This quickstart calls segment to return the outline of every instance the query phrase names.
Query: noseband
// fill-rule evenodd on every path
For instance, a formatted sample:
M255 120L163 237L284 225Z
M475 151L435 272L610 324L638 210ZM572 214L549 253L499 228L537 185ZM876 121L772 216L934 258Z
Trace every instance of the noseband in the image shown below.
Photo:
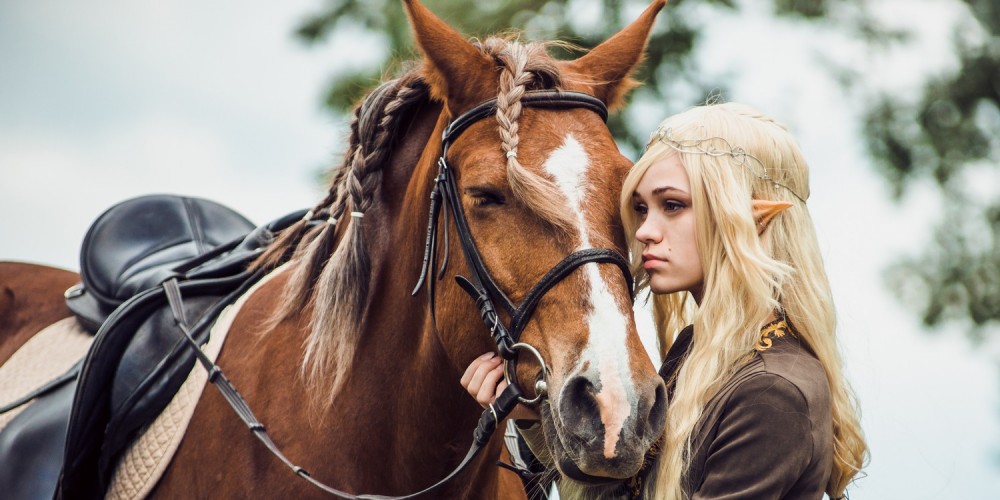
M535 398L527 399L519 395L518 400L525 404L537 403L545 395L547 368L543 358L535 348L518 340L541 299L548 291L578 268L589 263L611 263L617 265L622 271L630 298L632 297L632 277L626 259L616 250L604 248L591 248L576 251L568 255L546 273L530 290L520 305L515 305L499 287L487 268L477 248L462 207L453 167L449 166L447 159L449 148L469 126L496 113L497 99L492 99L478 105L452 121L443 133L441 155L438 161L439 171L431 197L431 204L422 270L413 294L417 293L423 283L427 282L432 315L434 314L434 280L427 277L437 253L437 225L442 202L449 208L445 215L445 246L448 247L447 212L451 212L471 277L456 275L456 282L473 298L505 364L504 374L509 386L517 388L516 366L519 350L526 350L538 360L541 366L541 379L536 385ZM597 113L603 121L607 120L607 109L603 102L590 95L578 92L546 90L525 93L520 102L525 107L552 109L586 109ZM510 318L509 326L500 319L496 305L497 301ZM438 273L438 279L442 278L447 262L447 247L445 260Z

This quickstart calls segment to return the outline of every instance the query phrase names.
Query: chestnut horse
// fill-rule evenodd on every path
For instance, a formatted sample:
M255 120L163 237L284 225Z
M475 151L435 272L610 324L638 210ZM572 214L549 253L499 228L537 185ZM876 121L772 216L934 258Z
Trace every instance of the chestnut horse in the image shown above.
M496 348L475 304L452 277L471 274L453 222L426 229L442 151L441 137L450 121L489 99L496 99L495 112L470 124L444 153L455 177L455 194L484 265L497 289L515 304L530 298L532 287L567 256L592 247L627 252L616 207L621 182L631 163L621 155L600 115L587 107L556 108L522 105L532 91L552 89L585 93L614 108L633 84L629 76L640 60L655 16L666 2L655 0L635 22L579 59L559 62L546 54L546 45L496 38L469 42L415 0L403 0L423 59L417 68L380 86L355 112L349 152L326 197L298 223L286 229L258 263L263 269L291 254L291 260L251 296L234 320L218 362L284 453L316 479L346 492L405 495L432 485L459 463L482 410L457 382L473 357ZM525 388L545 378L548 397L527 414L540 418L549 450L561 475L584 484L606 483L634 476L663 427L665 390L636 333L628 281L617 266L591 261L577 266L547 290L521 328L520 342L534 346L548 367L547 373L529 356L522 356L514 379ZM165 498L305 498L323 493L293 474L250 434L218 391L205 390L180 447L152 495ZM0 266L0 316L10 318L14 307L46 299L46 310L15 326L23 333L68 315L58 304L73 275L9 264ZM496 467L502 439L496 438L459 477L434 493L442 498L523 497L517 477ZM433 261L427 279L436 286L411 294L423 265L428 232L438 232L444 242L440 277ZM4 320L0 326L0 356L21 339ZM510 322L509 311L498 308L502 321Z

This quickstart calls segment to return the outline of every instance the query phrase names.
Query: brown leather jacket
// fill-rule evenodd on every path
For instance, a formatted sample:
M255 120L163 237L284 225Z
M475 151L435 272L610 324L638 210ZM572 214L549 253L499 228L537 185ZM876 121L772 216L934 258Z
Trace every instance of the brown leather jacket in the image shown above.
M821 499L830 476L833 456L831 394L823 367L801 340L791 333L779 337L769 336L772 346L758 353L732 377L708 403L694 431L689 470L684 479L685 492L690 499ZM693 331L690 325L680 333L659 372L668 384L668 395L673 393L671 381L686 357ZM544 449L540 426L518 427L531 448L544 463L551 461ZM600 493L601 498L634 498L637 485L633 483ZM643 474L655 474L656 465L652 464Z
M756 355L734 375L708 403L693 434L691 459L684 489L692 499L818 499L822 497L830 476L833 457L833 438L830 388L823 367L801 340L791 333L780 337L771 337L772 345Z

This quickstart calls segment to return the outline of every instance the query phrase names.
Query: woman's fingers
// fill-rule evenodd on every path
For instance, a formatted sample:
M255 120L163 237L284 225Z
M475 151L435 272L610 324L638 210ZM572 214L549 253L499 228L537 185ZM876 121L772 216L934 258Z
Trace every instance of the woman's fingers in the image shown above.
M478 401L479 399L478 395L484 386L484 382L490 375L494 369L501 367L501 358L495 357L481 364L476 370L467 388L468 392ZM492 386L495 387L495 381Z
M468 389L470 383L478 368L496 356L496 353L488 352L473 360L467 368L460 380L460 384Z
M498 367L502 378L502 359L491 353L489 353L474 360L467 369L461 380L462 385L466 388L467 392L481 404L487 404L493 400L489 399L484 403L480 396L481 393L495 389L496 381L493 373Z
M485 375L481 384L478 392L475 396L478 402L482 405L487 405L493 402L503 389L497 384L502 382L503 378L503 367L502 364L494 368ZM506 387L506 382L502 384Z
M467 392L484 407L491 403L507 388L508 384L503 378L503 372L502 359L491 352L476 358L466 369L461 379L461 385L466 388ZM536 410L518 404L512 413L512 417L521 419L536 420L540 418Z

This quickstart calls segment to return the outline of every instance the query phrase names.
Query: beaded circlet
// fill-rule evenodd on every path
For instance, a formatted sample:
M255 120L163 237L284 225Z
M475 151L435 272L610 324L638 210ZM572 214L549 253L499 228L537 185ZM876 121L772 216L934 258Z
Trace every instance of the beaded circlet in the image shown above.
M725 139L721 137L708 137L696 139L680 140L673 138L671 128L660 127L654 133L652 137L681 153L700 154L715 157L729 157L736 166L746 168L750 173L759 179L771 183L776 187L783 188L805 204L805 199L788 186L779 182L772 178L763 162L749 153L742 146L733 146Z

